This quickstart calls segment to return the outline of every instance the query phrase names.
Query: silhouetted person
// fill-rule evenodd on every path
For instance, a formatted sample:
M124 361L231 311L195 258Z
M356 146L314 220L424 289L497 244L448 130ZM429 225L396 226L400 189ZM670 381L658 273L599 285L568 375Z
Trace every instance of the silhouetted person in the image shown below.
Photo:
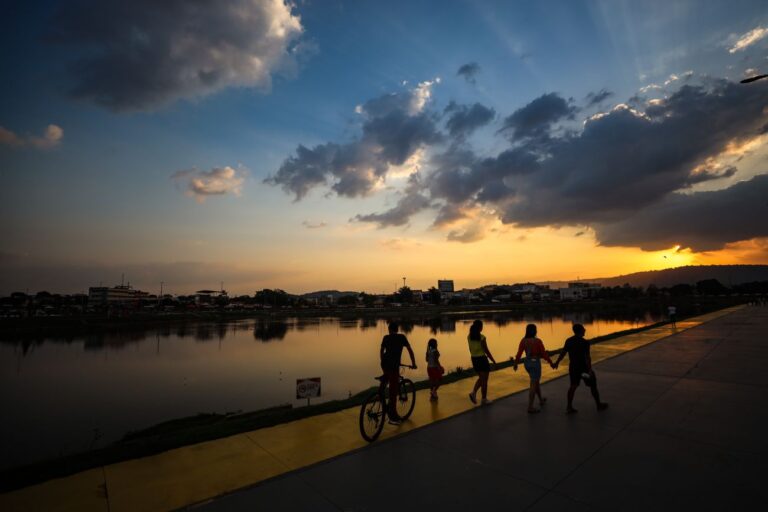
M430 382L430 400L435 402L438 398L437 391L440 386L443 374L445 372L439 360L440 356L440 352L438 350L438 344L436 338L431 338L428 342L426 353L427 369L428 375Z
M672 326L672 327L676 327L676 306L672 305L669 305L667 309L670 322Z
M468 342L473 368L478 374L478 378L474 385L473 390L469 395L470 400L475 404L477 403L476 394L479 388L481 390L482 398L481 403L484 405L488 403L487 396L488 380L490 369L489 358L495 365L496 362L489 350L487 346L486 338L482 334L483 322L479 320L475 320L469 329Z
M543 406L546 400L541 394L540 385L540 381L542 372L541 363L542 358L546 360L553 369L555 367L548 354L542 342L537 336L537 329L535 324L527 324L525 336L520 342L514 363L514 369L516 372L524 351L526 356L523 364L530 377L530 383L528 413L537 413L541 410L534 407L534 398L538 395L540 406Z
M578 412L573 406L573 399L576 390L582 380L590 389L598 410L603 410L609 407L607 403L601 402L597 385L596 376L592 367L589 341L584 338L585 330L584 326L580 324L574 324L573 327L574 336L567 339L561 352L557 360L554 365L554 369L558 367L560 362L567 354L569 357L569 369L570 385L567 395L568 402L566 412L570 414Z
M398 424L402 421L397 412L396 408L396 404L399 391L399 376L401 357L403 348L407 348L411 361L411 368L416 369L415 357L412 349L405 335L398 333L398 324L394 322L390 322L388 326L389 333L383 337L380 350L380 360L384 378L381 385L389 384L389 397L388 412L391 424Z

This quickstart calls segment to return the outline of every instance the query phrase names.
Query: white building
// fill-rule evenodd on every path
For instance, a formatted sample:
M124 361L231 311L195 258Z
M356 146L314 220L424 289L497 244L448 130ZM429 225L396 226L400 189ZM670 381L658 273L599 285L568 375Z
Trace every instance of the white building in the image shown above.
M574 283L569 283L567 288L560 288L559 291L561 300L579 300L593 298L597 297L601 288L601 284L576 282Z
M149 293L134 289L129 285L119 285L114 287L89 287L88 301L90 305L98 305L119 304L131 302L148 297Z

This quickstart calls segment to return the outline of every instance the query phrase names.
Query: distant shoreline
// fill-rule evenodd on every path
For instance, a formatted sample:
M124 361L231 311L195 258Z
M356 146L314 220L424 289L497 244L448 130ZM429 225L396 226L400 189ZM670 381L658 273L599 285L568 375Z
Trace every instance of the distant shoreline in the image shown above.
M159 328L198 322L221 323L247 319L280 321L289 318L326 318L355 319L376 318L383 319L407 317L418 318L451 315L471 316L476 314L545 312L568 312L606 310L619 312L635 309L661 308L673 302L680 308L693 307L696 303L703 307L714 305L723 306L744 302L740 297L717 297L667 297L627 299L611 299L564 302L543 302L440 306L428 305L379 308L352 308L270 309L239 311L228 311L220 310L157 314L141 312L122 317L107 317L103 315L86 315L0 319L0 340L51 335L64 336Z

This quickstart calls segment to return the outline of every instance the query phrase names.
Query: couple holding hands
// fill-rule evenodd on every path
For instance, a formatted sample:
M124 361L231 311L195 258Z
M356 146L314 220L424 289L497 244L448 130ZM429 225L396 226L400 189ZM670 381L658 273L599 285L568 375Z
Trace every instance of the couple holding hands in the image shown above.
M581 324L573 324L574 335L567 339L556 361L551 360L542 342L537 336L537 328L535 324L527 324L525 336L521 341L514 362L515 372L521 360L522 353L526 353L523 364L530 377L529 403L528 408L529 413L540 413L540 408L534 407L534 400L538 395L540 407L546 403L546 398L541 395L540 382L542 372L541 359L547 361L553 369L557 369L559 364L566 354L569 356L569 367L570 385L567 395L567 413L572 414L578 412L573 406L573 399L575 391L582 380L590 389L598 410L604 410L608 405L600 400L595 374L592 368L589 341L584 338L586 328Z

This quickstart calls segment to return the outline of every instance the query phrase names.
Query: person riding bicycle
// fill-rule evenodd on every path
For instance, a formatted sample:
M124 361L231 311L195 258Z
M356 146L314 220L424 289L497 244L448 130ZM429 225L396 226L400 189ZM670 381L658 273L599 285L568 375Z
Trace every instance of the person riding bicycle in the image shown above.
M399 327L396 322L390 322L388 326L389 333L383 337L380 350L380 355L381 367L384 374L381 385L389 384L389 395L388 412L390 424L398 424L402 421L397 413L396 406L399 390L400 364L403 347L407 349L410 356L412 369L417 369L414 353L405 335L398 333Z

